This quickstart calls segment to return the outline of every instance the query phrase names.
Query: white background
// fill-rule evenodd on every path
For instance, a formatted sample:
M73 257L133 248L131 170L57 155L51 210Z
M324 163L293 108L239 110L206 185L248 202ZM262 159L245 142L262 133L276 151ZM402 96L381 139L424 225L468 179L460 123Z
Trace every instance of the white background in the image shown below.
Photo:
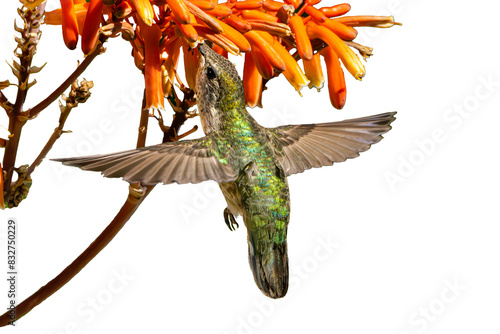
M352 14L393 14L404 26L380 30L361 28L358 42L374 47L374 56L366 63L367 74L361 83L347 77L348 99L342 112L330 107L327 91L303 90L304 98L299 97L282 77L273 80L264 94L264 108L251 111L263 126L333 121L397 110L397 119L384 140L357 159L289 177L293 213L289 227L289 253L293 284L287 296L278 303L264 297L255 285L247 261L246 229L229 232L223 221L224 200L215 183L157 186L113 242L73 280L4 333L216 333L221 334L294 332L398 334L433 333L495 333L499 331L500 295L498 192L500 186L497 136L499 120L500 74L496 1L463 1L445 2L408 0L366 1L351 1ZM2 212L0 261L6 262L5 239L7 217L17 218L19 230L19 301L25 299L61 271L107 226L126 198L128 183L46 161L35 171L29 198L18 208ZM135 146L143 84L139 71L134 67L128 45L120 38L107 43L108 51L97 59L83 77L95 81L92 98L72 112L65 128L74 134L65 134L50 153L51 158L125 150ZM26 106L32 106L53 90L82 58L81 52L64 49L60 27L45 27L35 64L49 63L36 78L38 83L31 91ZM31 163L57 124L59 110L55 103L24 128L17 165ZM10 60L16 1L4 1L0 13L0 58ZM7 282L0 278L0 309L7 306ZM162 139L159 129L152 123L148 144L158 143ZM0 79L15 81L5 63L0 66ZM125 272L125 281L116 281L116 274ZM7 127L6 115L0 115L0 125ZM184 127L185 131L198 121L190 120ZM15 89L4 91L12 99ZM89 304L96 299L98 312ZM327 254L324 244L334 244Z

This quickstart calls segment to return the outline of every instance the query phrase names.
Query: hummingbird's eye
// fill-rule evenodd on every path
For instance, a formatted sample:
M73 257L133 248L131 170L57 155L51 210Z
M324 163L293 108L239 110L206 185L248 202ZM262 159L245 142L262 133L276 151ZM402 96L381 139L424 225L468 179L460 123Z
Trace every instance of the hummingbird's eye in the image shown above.
M211 67L207 67L206 69L206 73L207 77L211 80L215 78L216 78L216 74L215 70Z

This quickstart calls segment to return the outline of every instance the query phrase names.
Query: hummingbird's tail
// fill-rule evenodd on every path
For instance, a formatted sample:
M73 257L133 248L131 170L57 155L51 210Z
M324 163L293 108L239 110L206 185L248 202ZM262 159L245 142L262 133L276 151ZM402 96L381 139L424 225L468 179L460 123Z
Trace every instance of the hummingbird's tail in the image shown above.
M267 296L273 298L280 298L286 295L288 288L289 274L287 250L287 244L286 240L279 244L272 241L264 242L250 231L248 234L249 258L250 266L254 276L255 281L260 290Z

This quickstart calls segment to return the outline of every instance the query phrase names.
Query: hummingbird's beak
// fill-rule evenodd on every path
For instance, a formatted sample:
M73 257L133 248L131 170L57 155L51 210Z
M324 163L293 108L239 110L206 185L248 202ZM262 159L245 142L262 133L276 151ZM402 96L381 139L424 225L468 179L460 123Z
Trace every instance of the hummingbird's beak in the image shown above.
M206 58L206 50L205 52L204 48L208 48L208 46L204 43L201 44L198 44L197 49L198 49L199 59L199 65L202 66L204 65Z
M204 44L198 44L198 50L200 54L204 57L205 56L202 46Z

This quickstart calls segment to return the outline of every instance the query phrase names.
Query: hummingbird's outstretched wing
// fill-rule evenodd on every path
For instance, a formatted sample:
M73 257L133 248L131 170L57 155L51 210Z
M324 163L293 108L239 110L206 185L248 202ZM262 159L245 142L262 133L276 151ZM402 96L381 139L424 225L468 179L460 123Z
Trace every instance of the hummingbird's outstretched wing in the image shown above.
M279 158L286 175L296 174L311 168L331 165L335 162L342 162L348 159L358 157L359 153L368 150L372 144L376 143L383 139L382 135L391 129L390 125L395 119L396 112L382 114L330 123L295 125L284 126L268 129L271 142Z
M225 182L234 181L237 177L232 168L223 158L219 159L214 152L211 135L199 139L160 144L143 148L108 154L60 159L52 159L69 166L79 167L84 170L99 171L105 176L112 178L120 177L129 182L141 182L146 185L161 183L167 184L176 182L180 184L191 183L197 183L208 180L213 180L219 182Z

